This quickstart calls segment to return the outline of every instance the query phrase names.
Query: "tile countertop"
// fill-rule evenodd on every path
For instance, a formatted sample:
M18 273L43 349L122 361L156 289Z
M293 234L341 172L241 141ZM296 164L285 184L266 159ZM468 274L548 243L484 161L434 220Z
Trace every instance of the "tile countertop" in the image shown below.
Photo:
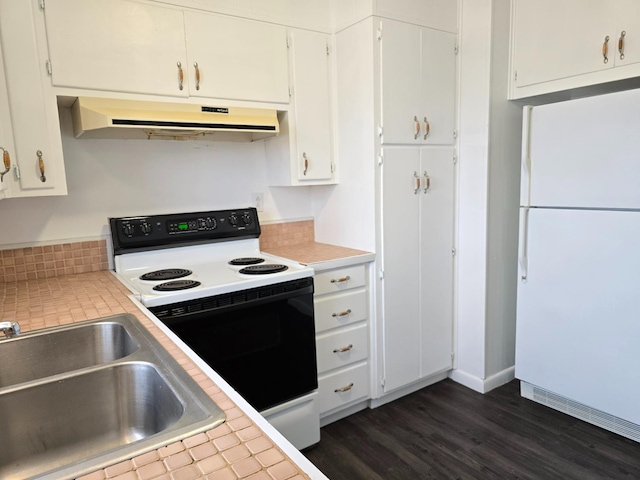
M308 265L319 271L347 266L357 264L371 262L376 258L374 253L329 244L314 242L304 242L286 246L271 246L263 249L264 252L296 261L301 264Z
M199 365L179 345L179 340L171 339L171 332L163 330L146 310L129 295L129 291L108 271L95 272L24 281L0 283L0 319L19 321L23 332L123 313L132 313L150 331L225 412L227 419L223 425L139 456L80 477L83 480L151 480L189 480L196 479L219 480L298 480L309 479L327 480L325 476L316 468L218 376L205 365Z

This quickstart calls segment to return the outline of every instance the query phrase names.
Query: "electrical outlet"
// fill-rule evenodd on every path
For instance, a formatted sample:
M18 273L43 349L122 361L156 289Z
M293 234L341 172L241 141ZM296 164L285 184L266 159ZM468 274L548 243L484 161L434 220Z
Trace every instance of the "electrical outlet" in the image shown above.
M251 193L252 197L251 204L255 207L258 212L262 212L263 210L264 201L263 197L263 193Z

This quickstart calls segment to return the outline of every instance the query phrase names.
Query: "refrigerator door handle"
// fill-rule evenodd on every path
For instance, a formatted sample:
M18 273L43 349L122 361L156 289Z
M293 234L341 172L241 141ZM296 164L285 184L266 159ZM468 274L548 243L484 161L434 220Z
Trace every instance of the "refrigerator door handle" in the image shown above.
M521 176L521 206L530 206L531 171L530 140L531 119L533 107L531 106L525 106L523 109L522 144L521 157L521 165L522 169Z
M518 256L520 271L520 278L523 283L527 283L528 267L527 247L528 235L528 227L529 207L523 207L521 210L519 233Z

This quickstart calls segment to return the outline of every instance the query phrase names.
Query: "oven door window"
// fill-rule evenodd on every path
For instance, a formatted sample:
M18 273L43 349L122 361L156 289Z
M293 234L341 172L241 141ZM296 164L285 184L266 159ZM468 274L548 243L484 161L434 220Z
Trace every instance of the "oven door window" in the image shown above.
M317 374L312 292L286 298L264 299L240 305L189 315L181 318L161 319L173 331L199 356L219 374L255 408L260 411L305 394L317 388Z

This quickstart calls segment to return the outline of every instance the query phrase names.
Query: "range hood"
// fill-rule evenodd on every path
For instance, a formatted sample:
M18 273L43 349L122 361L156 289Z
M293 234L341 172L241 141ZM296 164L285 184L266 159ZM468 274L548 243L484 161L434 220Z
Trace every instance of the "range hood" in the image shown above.
M274 136L280 133L276 110L179 103L152 102L88 97L78 97L72 105L72 115L75 138L134 138L176 140L208 139L216 141L252 141Z

